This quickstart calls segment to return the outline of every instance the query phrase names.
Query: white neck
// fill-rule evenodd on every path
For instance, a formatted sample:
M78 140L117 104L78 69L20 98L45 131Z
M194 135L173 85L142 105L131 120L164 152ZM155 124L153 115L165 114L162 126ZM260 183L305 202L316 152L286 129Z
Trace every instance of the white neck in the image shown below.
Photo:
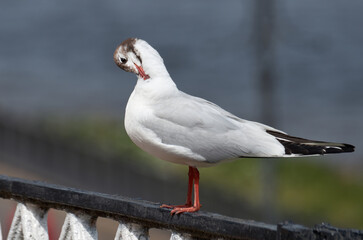
M176 85L170 77L158 77L156 78L152 77L146 80L145 80L139 76L138 79L137 83L135 87L134 92L148 98L150 100L154 99L155 100L166 98L168 98L176 95L179 91Z
M138 39L136 43L135 42L135 47L142 60L142 66L146 74L151 78L144 80L139 74L137 83L135 89L135 93L140 94L146 96L150 99L158 99L175 95L178 91L176 85L171 78L164 64L163 60L157 51L153 48L146 42L142 40Z
M164 62L159 53L146 42L142 40L138 39L135 44L135 47L139 53L142 60L142 66L146 74L147 74L152 78L170 78L169 74L164 64Z

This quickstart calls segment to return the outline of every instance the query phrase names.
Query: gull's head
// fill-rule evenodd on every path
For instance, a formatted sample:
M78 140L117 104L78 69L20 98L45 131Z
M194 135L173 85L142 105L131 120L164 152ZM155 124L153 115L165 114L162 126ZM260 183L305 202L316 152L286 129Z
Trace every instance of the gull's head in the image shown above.
M164 65L163 60L155 49L150 46L146 41L140 39L134 38L129 38L121 43L116 49L113 56L115 63L123 70L137 74L139 78L146 80L150 78L159 77L169 76L169 75Z

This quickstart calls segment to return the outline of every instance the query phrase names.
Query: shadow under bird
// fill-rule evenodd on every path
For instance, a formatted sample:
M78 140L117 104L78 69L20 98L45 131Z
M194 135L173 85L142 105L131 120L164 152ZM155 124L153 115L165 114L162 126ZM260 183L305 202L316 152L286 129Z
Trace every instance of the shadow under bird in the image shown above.
M120 44L116 49L113 56L116 64L125 71L135 73L137 77L137 83L127 103L124 123L127 134L137 146L154 156L164 160L189 166L189 178L187 200L184 205L164 205L160 207L172 209L171 213L195 212L200 209L199 192L199 173L197 168L209 166L234 158L268 158L309 156L348 152L353 152L355 147L349 144L317 141L291 136L279 130L260 123L242 119L225 110L213 103L203 99L189 95L179 90L169 74L159 53L144 40L133 38L129 38ZM193 184L194 186L194 204L192 200Z

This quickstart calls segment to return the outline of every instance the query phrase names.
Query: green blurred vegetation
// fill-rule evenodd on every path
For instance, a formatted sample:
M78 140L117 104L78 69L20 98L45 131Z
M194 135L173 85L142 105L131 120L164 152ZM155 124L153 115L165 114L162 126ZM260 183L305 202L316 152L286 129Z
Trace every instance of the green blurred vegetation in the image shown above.
M297 223L309 225L326 222L338 227L363 229L363 185L360 173L345 172L331 166L302 158L292 159L269 159L276 161L277 191L276 207L280 215L286 220L291 220ZM103 151L111 152L117 156L126 156L135 163L142 163L144 168L151 169L157 172L162 170L164 174L171 174L186 178L186 168L157 159L143 152L131 142L124 129L122 123L103 119L95 119L87 120L81 119L70 121L58 121L52 120L45 122L46 130L66 140L70 139L75 142L81 142ZM214 167L200 169L201 175L201 184L210 184L215 186L248 201L254 207L258 207L262 202L263 195L261 191L262 171L261 172L262 161L268 160L252 159L240 159L237 161L227 162Z

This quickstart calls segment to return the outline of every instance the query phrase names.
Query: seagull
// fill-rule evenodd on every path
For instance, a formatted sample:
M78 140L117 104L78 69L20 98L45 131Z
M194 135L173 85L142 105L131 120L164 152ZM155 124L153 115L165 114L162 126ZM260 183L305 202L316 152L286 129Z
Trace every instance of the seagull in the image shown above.
M355 147L349 144L318 141L306 139L289 135L284 132L269 126L256 122L242 119L225 110L213 103L201 98L189 95L179 90L167 71L162 58L156 50L145 41L137 38L129 38L121 43L115 50L113 57L117 66L126 71L137 74L137 83L129 99L126 107L124 123L127 134L136 145L153 156L171 162L189 166L187 199L185 205L161 205L162 208L172 209L171 214L178 214L186 212L197 212L201 207L199 196L199 172L197 168L211 166L231 159L242 158L272 158L310 156L348 152L353 152ZM192 202L193 186L194 188L194 202Z

